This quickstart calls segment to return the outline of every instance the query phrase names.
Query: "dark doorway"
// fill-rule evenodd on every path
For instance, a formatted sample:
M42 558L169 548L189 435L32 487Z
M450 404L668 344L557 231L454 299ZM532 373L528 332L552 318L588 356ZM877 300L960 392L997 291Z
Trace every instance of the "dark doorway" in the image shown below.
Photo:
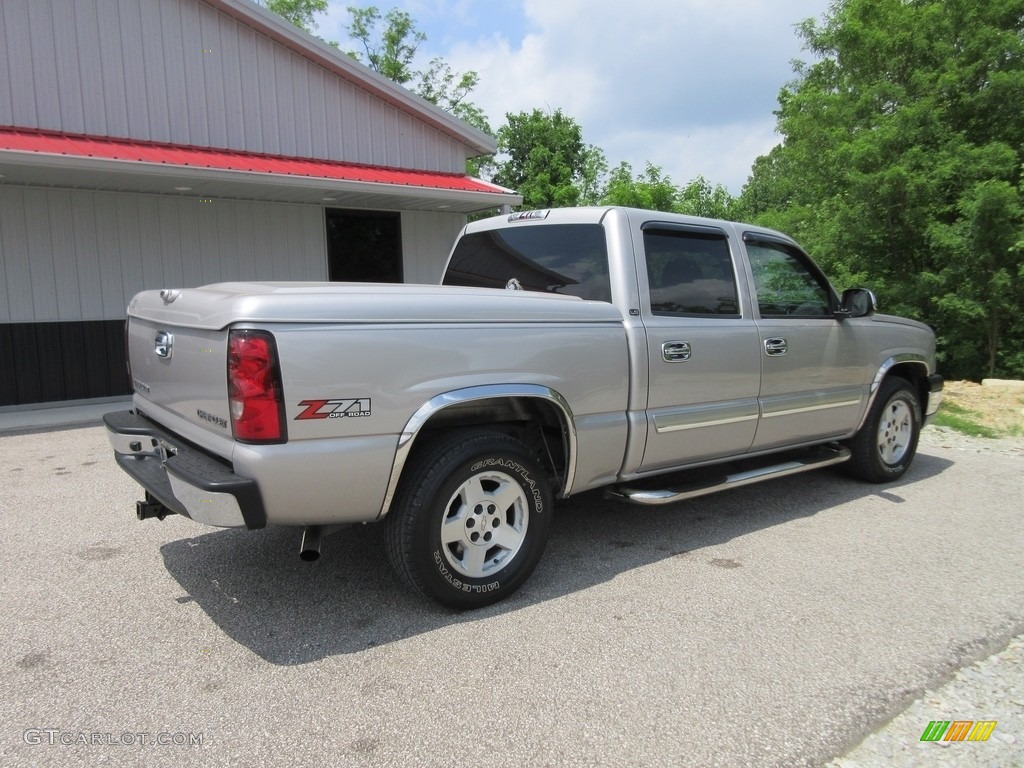
M401 283L403 278L402 261L400 215L396 213L326 209L326 220L328 264L328 278L334 281Z

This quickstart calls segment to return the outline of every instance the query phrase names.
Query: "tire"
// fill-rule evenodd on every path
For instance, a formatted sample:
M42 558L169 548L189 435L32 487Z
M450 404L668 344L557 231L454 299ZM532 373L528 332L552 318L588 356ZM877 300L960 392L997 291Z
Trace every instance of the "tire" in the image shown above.
M534 570L546 545L553 504L546 473L524 444L504 434L486 431L462 432L447 434L414 452L403 476L387 524L387 552L393 568L409 586L442 605L458 609L478 608L500 601L520 587Z
M877 483L889 482L902 476L910 466L915 455L922 423L921 408L917 392L911 384L904 379L892 377L884 380L862 428L847 444L851 451L852 456L845 466L849 474L866 481Z

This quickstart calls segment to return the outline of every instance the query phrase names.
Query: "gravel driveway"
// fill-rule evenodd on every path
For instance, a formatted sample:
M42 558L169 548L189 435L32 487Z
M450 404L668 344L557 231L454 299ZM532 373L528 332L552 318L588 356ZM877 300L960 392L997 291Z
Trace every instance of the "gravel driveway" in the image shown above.
M928 431L913 469L896 485L869 487L828 469L655 510L626 507L590 493L560 505L545 559L524 589L509 601L464 615L437 608L402 590L384 563L378 527L351 528L327 539L319 563L300 562L295 530L213 530L180 518L139 523L132 517L139 489L115 467L100 427L0 437L0 544L4 578L0 622L3 765L93 765L582 766L777 766L957 764L1024 765L1020 636L1024 631L1024 454L1001 442L991 451ZM992 737L985 743L920 744L920 734L935 720L997 720ZM980 687L942 699L943 686L961 671ZM910 724L896 731L899 721L851 749L905 710Z

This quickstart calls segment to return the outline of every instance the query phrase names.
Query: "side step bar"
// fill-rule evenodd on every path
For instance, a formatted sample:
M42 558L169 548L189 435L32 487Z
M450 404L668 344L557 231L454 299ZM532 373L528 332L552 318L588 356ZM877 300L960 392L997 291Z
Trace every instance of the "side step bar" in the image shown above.
M724 478L677 488L650 490L616 486L607 492L610 497L641 505L664 505L698 497L731 488L739 487L771 479L795 474L845 462L851 457L850 450L843 446L831 445L821 447L806 456L777 464L738 472L728 475Z

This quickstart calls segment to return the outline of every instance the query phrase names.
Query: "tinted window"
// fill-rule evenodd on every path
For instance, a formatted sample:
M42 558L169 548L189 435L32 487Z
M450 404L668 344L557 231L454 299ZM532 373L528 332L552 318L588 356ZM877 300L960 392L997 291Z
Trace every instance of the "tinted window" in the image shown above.
M604 231L600 225L553 225L515 227L467 234L457 244L444 279L444 285L505 288L512 279L518 280L522 287L527 290L573 295L586 299L611 302L607 252Z
M811 317L832 316L831 292L823 277L809 263L805 256L796 249L780 244L758 241L747 242L747 247L754 279L758 305L762 317L790 316L795 317Z
M644 239L652 312L656 315L708 315L740 317L735 277L727 240L724 235L651 229L644 231Z

